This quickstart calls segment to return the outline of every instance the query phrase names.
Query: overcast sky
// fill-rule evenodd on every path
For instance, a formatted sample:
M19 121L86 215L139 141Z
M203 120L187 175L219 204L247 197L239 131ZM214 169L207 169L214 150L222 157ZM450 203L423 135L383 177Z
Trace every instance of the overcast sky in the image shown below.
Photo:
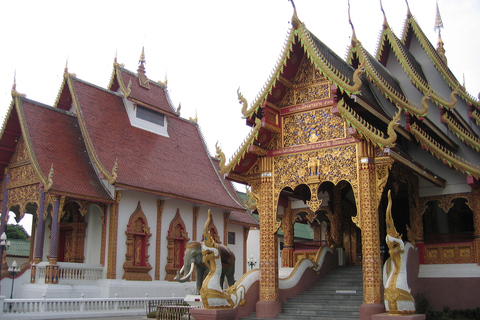
M215 143L219 142L228 159L233 155L249 131L242 118L236 92L238 88L251 104L267 81L283 48L293 11L291 3L287 0L244 0L240 1L218 0L95 1L18 1L3 1L0 5L0 41L2 48L0 52L0 115L2 120L11 102L11 87L16 73L17 90L29 98L53 106L61 84L64 68L68 59L68 70L82 79L103 87L108 85L112 73L114 56L128 69L136 71L142 47L145 48L147 76L153 80L164 80L167 76L170 95L175 106L182 105L181 114L185 119L196 115L210 150L213 156ZM479 64L480 58L480 0L438 0L440 11L444 26L442 33L449 65L461 84L465 75L466 88L476 98L480 90ZM322 0L295 0L298 16L314 34L340 56L344 57L352 34L348 19L347 0L330 1ZM374 55L383 21L379 0L351 0L351 16L358 39ZM410 9L430 41L436 46L437 36L433 29L435 20L436 0L409 0ZM400 38L408 9L404 0L384 0L383 6L390 25Z

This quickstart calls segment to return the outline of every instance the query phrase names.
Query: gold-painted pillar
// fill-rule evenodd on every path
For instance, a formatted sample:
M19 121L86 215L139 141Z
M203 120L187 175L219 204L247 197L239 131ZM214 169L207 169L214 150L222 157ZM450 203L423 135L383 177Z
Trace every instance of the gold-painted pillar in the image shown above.
M282 252L281 257L282 255L282 267L294 267L294 261L293 257L294 253L294 230L295 216L292 211L291 207L291 203L289 200L286 208L285 206L284 213L282 223L282 230L284 237L284 243Z
M115 204L111 205L110 212L109 237L108 242L108 248L107 271L107 279L116 279L116 268L117 246L118 224L119 203L122 195L121 191L115 191Z
M479 266L480 264L480 188L476 188L478 189L472 189L471 195L472 195L471 199L469 201L473 202L472 203L471 207L472 207L474 222L474 243L476 255L476 261Z
M383 302L382 291L381 265L380 248L378 206L376 194L376 189L375 150L373 145L367 141L363 141L359 147L359 180L360 214L362 245L363 288L363 295L364 301L360 308L360 319L370 320L372 315L384 312L385 308Z
M273 158L269 157L260 157L259 167L261 176L259 190L259 205L257 205L260 221L260 277L259 300L256 305L256 316L260 318L276 318L277 314L281 312L282 308L279 298L278 275L278 235L277 231L280 225L276 220L277 203L274 192Z

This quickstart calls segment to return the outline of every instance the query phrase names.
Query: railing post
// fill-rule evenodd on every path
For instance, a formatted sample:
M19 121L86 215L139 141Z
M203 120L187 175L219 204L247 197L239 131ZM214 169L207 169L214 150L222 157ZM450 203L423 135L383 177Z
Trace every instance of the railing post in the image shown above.
M80 303L80 312L83 312L85 310L85 306L84 295L82 292L81 297L82 301Z
M119 309L118 295L116 292L115 297L116 300L114 304L114 309L115 311Z
M3 318L4 303L5 297L6 296L0 295L0 319Z
M45 301L44 301L40 303L40 311L41 313L45 313L46 311L46 301ZM43 293L42 296L43 299L45 300L46 294L47 293Z

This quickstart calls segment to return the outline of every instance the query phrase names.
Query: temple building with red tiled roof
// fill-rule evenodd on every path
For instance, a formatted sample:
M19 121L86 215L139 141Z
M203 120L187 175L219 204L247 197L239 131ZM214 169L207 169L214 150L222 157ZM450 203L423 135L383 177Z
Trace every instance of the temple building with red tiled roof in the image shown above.
M234 187L218 173L218 160L211 157L204 142L198 123L181 117L179 110L172 106L166 84L152 81L146 75L143 49L137 72L127 70L115 60L110 82L106 88L99 87L76 77L66 69L56 101L50 106L36 102L17 92L14 84L12 91L12 101L0 135L0 176L2 212L11 212L19 222L26 214L33 214L31 262L22 265L22 272L31 273L32 285L25 287L25 294L32 296L36 284L58 284L47 290L50 297L80 296L64 274L74 272L81 275L77 280L91 286L87 295L110 297L121 291L124 296L168 296L175 294L182 296L196 288L194 283L179 283L173 279L183 266L184 252L188 241L200 241L209 209L213 218L210 228L218 242L228 245L236 257L235 274L238 279L246 270L246 243L249 228L258 224L249 215L236 195ZM8 214L3 214L0 234L4 232ZM65 286L73 288L65 292ZM4 266L2 273L8 274ZM89 271L90 277L83 277ZM98 281L102 283L100 292Z

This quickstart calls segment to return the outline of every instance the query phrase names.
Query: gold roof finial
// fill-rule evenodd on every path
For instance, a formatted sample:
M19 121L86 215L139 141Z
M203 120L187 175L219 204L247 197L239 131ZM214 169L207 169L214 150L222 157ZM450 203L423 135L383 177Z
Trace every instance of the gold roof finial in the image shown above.
M408 2L408 0L405 0L407 7L407 18L410 18L411 17L411 13L410 8Z
M444 44L442 39L441 36L441 29L443 29L444 28L442 20L440 14L438 4L438 0L437 0L436 5L436 15L435 20L434 31L438 32L437 52L438 52L445 65L447 65L447 60L445 54Z
M67 57L65 66L64 71L64 73L68 73L68 57Z
M385 30L388 26L388 22L387 21L385 12L383 7L382 0L380 0L380 8L383 14L384 19L383 26Z
M12 91L16 90L16 69L14 72L14 79L12 87Z
M19 93L16 89L16 69L14 72L14 79L12 87L11 94L13 98L18 97L26 97L26 95L24 94Z
M293 0L287 0L289 1L293 4L292 5L294 12L292 18L292 26L296 29L301 23L297 15L296 7Z
M144 47L142 47L142 50L139 61L139 68L138 66L137 72L140 74L146 74L145 66L146 60L145 61Z
M354 27L351 19L350 8L350 1L348 1L348 16L349 24L351 25L352 31L352 43L356 42L357 38L356 40L356 35Z

